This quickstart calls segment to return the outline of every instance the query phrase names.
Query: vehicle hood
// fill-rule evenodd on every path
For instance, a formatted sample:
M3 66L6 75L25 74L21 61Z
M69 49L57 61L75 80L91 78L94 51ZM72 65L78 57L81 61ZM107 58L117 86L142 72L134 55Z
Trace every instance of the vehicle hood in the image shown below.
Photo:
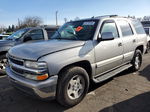
M10 46L14 45L14 41L12 40L0 40L0 47L7 46L7 45Z
M85 44L85 41L80 41L64 40L48 40L50 41L45 41L39 42L29 43L18 45L14 47L9 50L9 55L22 59L33 60L38 60L38 58L43 57L41 56L57 52L59 51L68 49L81 46Z

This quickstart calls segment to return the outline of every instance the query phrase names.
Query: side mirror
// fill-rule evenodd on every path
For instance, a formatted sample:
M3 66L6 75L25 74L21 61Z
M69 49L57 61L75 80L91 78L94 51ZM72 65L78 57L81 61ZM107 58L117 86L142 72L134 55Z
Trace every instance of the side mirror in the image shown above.
M112 32L105 32L101 34L101 40L104 41L110 40L114 40L114 37Z
M32 40L31 35L28 35L24 36L23 42L24 40L24 42L31 41Z

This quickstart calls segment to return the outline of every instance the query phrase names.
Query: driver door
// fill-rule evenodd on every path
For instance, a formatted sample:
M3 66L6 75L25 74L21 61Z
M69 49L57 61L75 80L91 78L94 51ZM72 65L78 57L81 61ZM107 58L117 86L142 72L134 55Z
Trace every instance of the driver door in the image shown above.
M28 34L24 36L24 42L32 41L43 40L44 40L44 34L42 29L35 29L33 30L28 33L26 33Z
M114 68L122 64L123 60L123 51L122 40L119 36L118 30L116 25L115 21L111 20L107 21L104 21L101 28L100 33L100 34L110 32L112 32L114 39L112 40L105 40L105 39L99 42L95 47L95 51L96 65L97 66L96 71L96 75L99 75L109 71Z

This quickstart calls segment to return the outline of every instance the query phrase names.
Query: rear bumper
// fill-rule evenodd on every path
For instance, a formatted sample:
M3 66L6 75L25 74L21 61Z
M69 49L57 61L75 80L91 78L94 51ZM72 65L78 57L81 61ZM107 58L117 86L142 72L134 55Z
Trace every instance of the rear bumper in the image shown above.
M42 99L54 99L56 94L56 89L58 76L56 75L57 76L53 76L48 79L44 81L35 81L27 79L23 77L17 75L11 71L9 67L6 67L6 72L8 77L11 84L22 91L30 95L36 96Z

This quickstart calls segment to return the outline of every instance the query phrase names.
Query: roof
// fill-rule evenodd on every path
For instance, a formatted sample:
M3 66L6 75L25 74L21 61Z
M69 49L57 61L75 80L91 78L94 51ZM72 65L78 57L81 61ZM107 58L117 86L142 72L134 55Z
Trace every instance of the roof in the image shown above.
M57 29L61 26L51 25L42 25L44 26L31 27L21 28L24 29L28 30L40 28L49 29ZM19 30L21 30L20 28Z
M49 29L47 28L52 29L57 29L61 26L55 25L42 25L44 26L40 26L38 27Z
M115 15L106 15L102 16L98 16L96 17L92 16L94 17L84 19L76 20L74 21L78 21L91 20L99 20L107 18L128 18L130 17L126 17ZM131 17L130 19L132 19Z

